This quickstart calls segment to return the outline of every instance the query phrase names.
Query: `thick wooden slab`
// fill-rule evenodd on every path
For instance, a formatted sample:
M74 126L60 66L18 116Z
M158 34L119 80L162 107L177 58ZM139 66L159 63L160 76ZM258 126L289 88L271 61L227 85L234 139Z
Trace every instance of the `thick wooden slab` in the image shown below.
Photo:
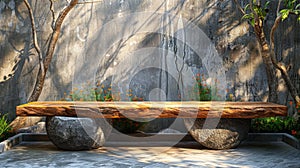
M139 102L79 102L57 101L49 102L33 102L17 106L16 112L17 116L72 116L98 118L156 118L216 118L256 118L276 116L287 116L287 106L264 102L209 102L211 101L203 102L190 101L182 102L145 102L147 101Z

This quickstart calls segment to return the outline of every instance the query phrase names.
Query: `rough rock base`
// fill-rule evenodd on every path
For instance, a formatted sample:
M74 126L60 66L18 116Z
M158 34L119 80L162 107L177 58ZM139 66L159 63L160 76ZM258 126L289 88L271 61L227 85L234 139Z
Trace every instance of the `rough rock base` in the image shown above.
M208 148L215 149L225 149L234 148L238 146L242 140L243 140L247 137L249 128L250 127L251 119L225 119L219 119L184 119L185 124L187 128L191 128L189 131L192 136L202 145Z
M46 127L49 139L59 148L66 150L86 150L98 148L102 146L105 142L106 136L107 138L111 131L111 127L107 120L103 119L80 118L70 117L48 117L46 120Z

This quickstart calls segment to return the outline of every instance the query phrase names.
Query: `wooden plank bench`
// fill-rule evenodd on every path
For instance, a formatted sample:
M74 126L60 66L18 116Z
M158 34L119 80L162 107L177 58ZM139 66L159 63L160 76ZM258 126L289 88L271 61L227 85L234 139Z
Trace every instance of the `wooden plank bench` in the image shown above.
M141 102L85 102L51 101L46 101L44 102L33 102L17 106L16 112L17 116L41 116L52 117L56 116L75 117L103 118L110 119L127 117L128 118L183 118L186 126L190 133L198 142L207 147L215 149L224 149L236 147L248 132L238 130L241 128L249 129L250 122L249 121L254 118L258 118L276 116L287 116L287 108L286 106L265 102L215 102L211 101L199 102L194 101L174 102L149 102L145 101ZM205 121L209 121L209 119L219 119L217 124L211 124L213 128L205 127ZM216 141L220 141L217 136L223 137L224 144L211 145ZM228 134L229 137L219 135L224 133ZM233 141L233 143L225 142L229 140ZM224 132L224 130L228 131L230 132ZM231 144L226 146L225 144Z
M101 102L88 102L56 101L45 102L33 102L17 106L16 115L19 116L65 116L72 117L76 116L96 118L121 118L125 115L130 118L175 118L179 117L184 118L219 118L217 117L226 118L258 118L276 116L287 116L287 108L286 106L265 102L198 102L194 101L178 102Z

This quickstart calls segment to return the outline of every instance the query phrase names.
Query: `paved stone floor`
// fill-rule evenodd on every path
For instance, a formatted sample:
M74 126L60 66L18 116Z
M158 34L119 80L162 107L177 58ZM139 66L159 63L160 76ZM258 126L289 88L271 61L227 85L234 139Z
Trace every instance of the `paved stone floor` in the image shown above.
M246 142L240 145L237 149L223 150L211 150L205 149L197 144L190 142L185 142L175 147L168 147L158 144L151 144L154 146L146 146L150 143L140 143L128 144L112 143L102 148L89 151L63 151L59 150L49 142L23 142L23 143L6 152L0 154L0 167L10 167L27 168L35 167L39 168L46 167L67 167L71 168L100 167L121 167L154 167L152 168L167 167L246 167L286 168L285 167L300 168L300 151L282 142Z

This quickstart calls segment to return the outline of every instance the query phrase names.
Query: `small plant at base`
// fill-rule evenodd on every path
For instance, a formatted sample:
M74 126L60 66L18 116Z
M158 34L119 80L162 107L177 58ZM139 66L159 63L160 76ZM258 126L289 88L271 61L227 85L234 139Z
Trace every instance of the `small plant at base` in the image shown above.
M194 99L191 100L200 101L216 101L221 100L220 95L218 95L218 91L217 84L219 82L217 79L213 80L211 80L210 84L208 84L204 75L203 74L201 75L198 73L195 78L194 78L196 82L191 91L190 90L190 95L193 95Z
M270 117L266 118L263 118L253 119L251 125L250 132L262 132L281 133L288 133L293 135L299 138L300 128L300 122L296 120L292 117Z
M101 85L101 86L97 84L97 87L94 87L89 81L87 84L83 84L82 86L75 87L74 86L73 91L72 90L68 96L67 93L64 93L64 98L61 100L66 101L117 101L117 99L112 96L111 87L107 88L103 85Z
M0 142L6 139L11 134L10 132L11 128L7 120L6 115L0 115Z
M74 88L72 92L71 91L69 96L67 93L64 93L64 98L61 100L76 101L102 101L100 102L109 101L119 101L119 99L118 99L112 95L111 86L110 87L106 86L103 84L101 85L98 81L96 87L94 86L89 82L87 83L82 85ZM112 119L112 126L117 130L120 132L125 133L133 133L135 132L143 126L144 126L145 122L140 122L132 120L128 118L124 117L125 118L116 119ZM143 101L143 98L140 98L131 94L131 90L129 90L127 96L128 96L130 101Z

